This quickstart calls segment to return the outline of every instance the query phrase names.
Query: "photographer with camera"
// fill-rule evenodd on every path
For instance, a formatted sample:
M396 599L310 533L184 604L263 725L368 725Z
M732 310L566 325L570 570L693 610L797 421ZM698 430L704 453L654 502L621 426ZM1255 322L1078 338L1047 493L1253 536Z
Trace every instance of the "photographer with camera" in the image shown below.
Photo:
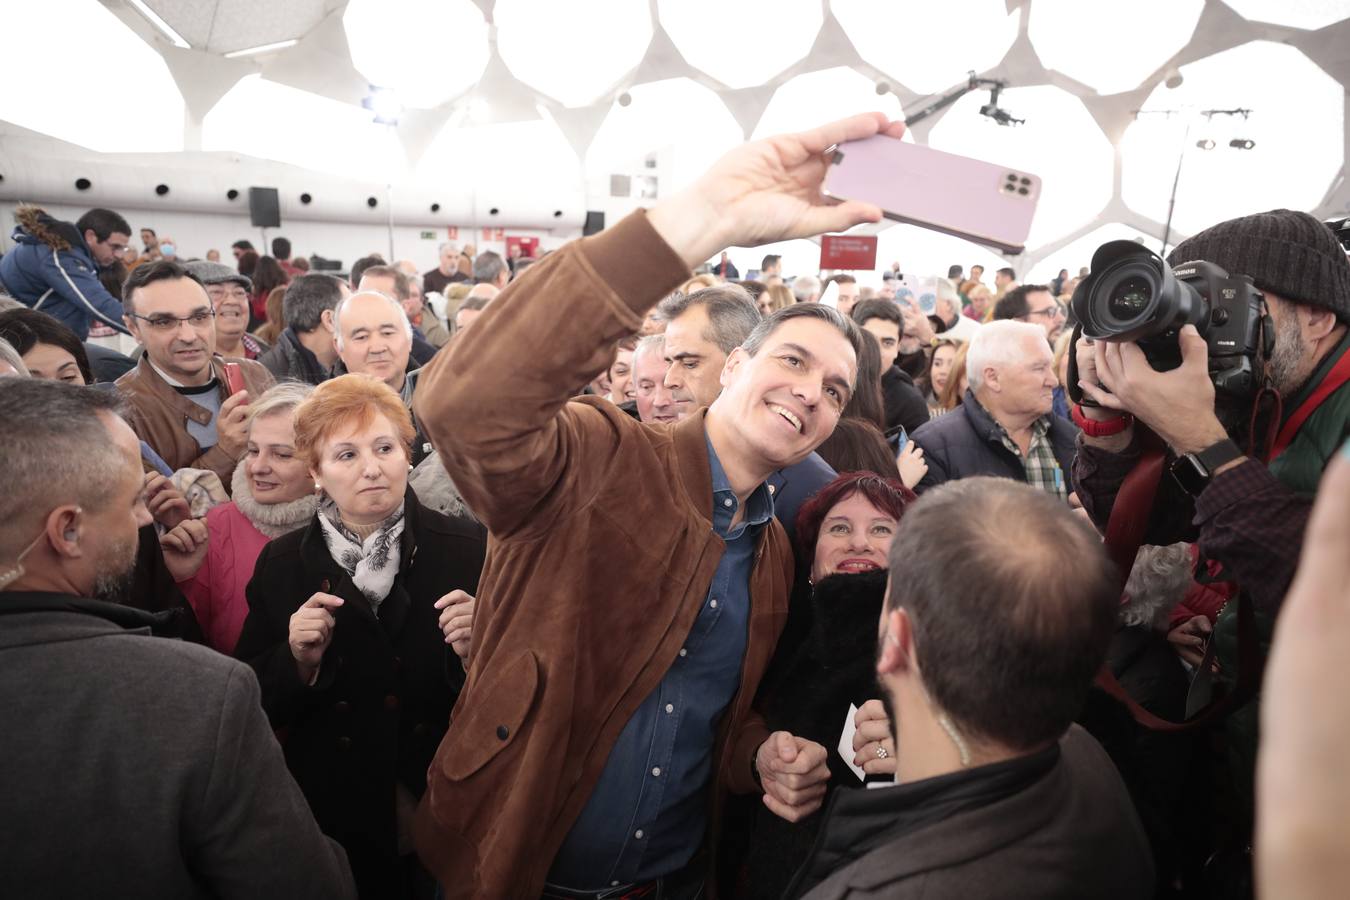
M1083 330L1076 347L1077 383L1084 401L1072 411L1082 430L1073 475L1083 505L1099 527L1106 529L1126 477L1146 454L1137 424L1147 426L1166 446L1171 480L1164 475L1151 495L1153 511L1130 509L1128 515L1148 514L1145 542L1197 541L1203 558L1221 564L1225 578L1237 583L1255 615L1243 653L1264 657L1273 625L1297 565L1304 529L1321 473L1350 433L1350 264L1331 229L1308 213L1276 210L1220 223L1177 246L1165 266L1156 255L1128 242L1107 243L1094 256L1091 275L1076 290L1072 305ZM1257 704L1252 701L1227 716L1228 752L1239 794L1249 805L1256 744ZM1211 629L1221 676L1238 690L1238 603L1229 603ZM1175 645L1205 651L1211 624L1201 617L1184 623L1169 636Z

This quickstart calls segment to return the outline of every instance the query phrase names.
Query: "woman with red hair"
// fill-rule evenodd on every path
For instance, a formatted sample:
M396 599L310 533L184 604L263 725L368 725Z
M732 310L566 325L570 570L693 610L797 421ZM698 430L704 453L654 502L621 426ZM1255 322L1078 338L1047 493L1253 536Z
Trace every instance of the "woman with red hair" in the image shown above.
M861 786L863 780L837 751L847 721L853 722L854 708L880 696L874 672L877 635L884 600L890 546L907 506L917 497L897 479L869 472L841 473L802 506L798 514L796 532L802 568L809 566L810 600L793 610L806 634L794 651L782 641L779 652L788 656L768 687L763 712L770 732L782 730L823 745L829 752L829 792L840 786ZM819 813L792 824L759 805L753 814L746 859L735 897L776 898L784 896L792 875L813 845L821 817ZM893 770L893 758L882 758L867 767ZM821 808L828 807L828 792Z
M350 374L320 384L294 412L294 447L320 492L317 511L305 526L265 544L245 592L249 609L235 653L257 671L263 706L275 728L283 730L286 761L324 832L344 845L361 897L407 897L429 884L405 838L433 756L465 676L462 661L469 653L475 591L485 555L485 537L478 527L423 508L407 484L414 430L407 407L391 388L370 376Z

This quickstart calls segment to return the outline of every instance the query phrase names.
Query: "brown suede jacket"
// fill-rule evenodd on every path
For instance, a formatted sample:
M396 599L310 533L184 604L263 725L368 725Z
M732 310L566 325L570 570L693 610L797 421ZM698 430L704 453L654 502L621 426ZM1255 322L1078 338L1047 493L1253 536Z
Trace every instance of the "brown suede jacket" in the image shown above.
M538 898L558 849L587 801L623 727L672 666L694 622L726 546L712 527L712 482L702 413L671 427L645 426L597 397L569 402L572 389L588 382L609 364L615 342L637 331L647 310L689 275L679 258L638 212L600 235L574 242L535 265L498 297L477 322L423 369L414 407L456 487L491 532L480 588L467 681L432 767L414 830L418 851L451 898ZM715 847L719 810L727 790L744 794L759 790L751 768L754 754L769 732L750 706L786 619L792 572L790 549L781 526L774 519L761 533L751 579L751 617L740 687L720 725L710 794L709 844Z
M216 446L204 451L186 428L188 418L203 424L211 420L212 412L179 393L157 373L143 354L136 367L119 378L114 385L133 408L133 427L139 438L147 443L175 471L182 468L209 469L217 474L228 492L238 460ZM224 363L231 362L239 363L250 399L255 399L275 383L271 374L259 363L244 359L228 359L217 355L212 358L211 365L224 399Z

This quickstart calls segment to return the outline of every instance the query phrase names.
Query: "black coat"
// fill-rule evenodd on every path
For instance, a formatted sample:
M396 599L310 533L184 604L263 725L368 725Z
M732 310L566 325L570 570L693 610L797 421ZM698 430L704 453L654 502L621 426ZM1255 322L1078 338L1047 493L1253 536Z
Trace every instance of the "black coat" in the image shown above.
M882 374L881 383L886 421L886 430L889 435L897 426L903 427L910 436L920 427L930 420L928 406L923 394L915 385L913 378L907 372L894 365Z
M859 706L882 695L875 676L875 648L887 577L886 570L861 574L829 576L816 585L811 598L811 628L809 636L783 670L762 707L770 732L783 730L826 747L831 777L825 801L839 786L859 787L862 783L837 751L850 704ZM823 817L819 812L795 824L786 822L757 802L752 818L744 870L735 897L780 899L815 840Z
M454 588L476 593L487 544L482 529L423 508L408 489L398 575L377 616L353 580L329 555L317 517L305 528L273 540L263 549L246 592L250 610L234 653L257 671L263 707L283 742L287 764L306 797L322 830L345 845L362 896L388 896L397 878L396 781L417 798L425 789L426 770L447 728L451 710L464 679L463 667L444 640L433 603ZM334 612L335 628L314 687L302 684L288 644L289 618L317 590L333 594L347 601Z
M975 400L972 392L968 390L960 407L948 414L932 420L911 435L913 441L923 449L928 472L914 490L920 494L949 480L980 476L1004 477L1026 482L1026 476L1022 460L1002 444L999 427L990 414ZM1067 420L1048 414L1050 423L1049 438L1069 491L1074 490L1071 479L1078 428Z

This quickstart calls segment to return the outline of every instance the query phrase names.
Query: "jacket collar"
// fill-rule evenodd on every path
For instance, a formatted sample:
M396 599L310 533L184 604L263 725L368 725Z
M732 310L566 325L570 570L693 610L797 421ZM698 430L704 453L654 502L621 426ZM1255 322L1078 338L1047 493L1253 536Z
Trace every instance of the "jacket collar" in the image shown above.
M971 390L967 389L961 406L962 410L978 435L983 439L1001 444L1007 432L979 402ZM1048 415L1039 418L1032 426L1033 431L1048 432L1051 424Z
M712 475L708 452L708 440L706 432L706 407L676 424L672 429L678 476L690 503L712 526Z
M136 379L146 392L155 395L168 407L203 425L208 424L214 416L213 412L192 401L188 396L181 394L162 378L150 362L147 355L142 353L136 369ZM212 374L219 385L224 383L224 359L214 353L210 362Z
M67 614L79 617L84 620L87 628L104 631L110 627L136 633L168 633L174 630L177 615L175 610L151 612L124 605L59 593L34 591L0 591L0 616L26 613ZM6 637L0 634L0 646L6 646ZM3 629L6 634L11 634L10 629Z

